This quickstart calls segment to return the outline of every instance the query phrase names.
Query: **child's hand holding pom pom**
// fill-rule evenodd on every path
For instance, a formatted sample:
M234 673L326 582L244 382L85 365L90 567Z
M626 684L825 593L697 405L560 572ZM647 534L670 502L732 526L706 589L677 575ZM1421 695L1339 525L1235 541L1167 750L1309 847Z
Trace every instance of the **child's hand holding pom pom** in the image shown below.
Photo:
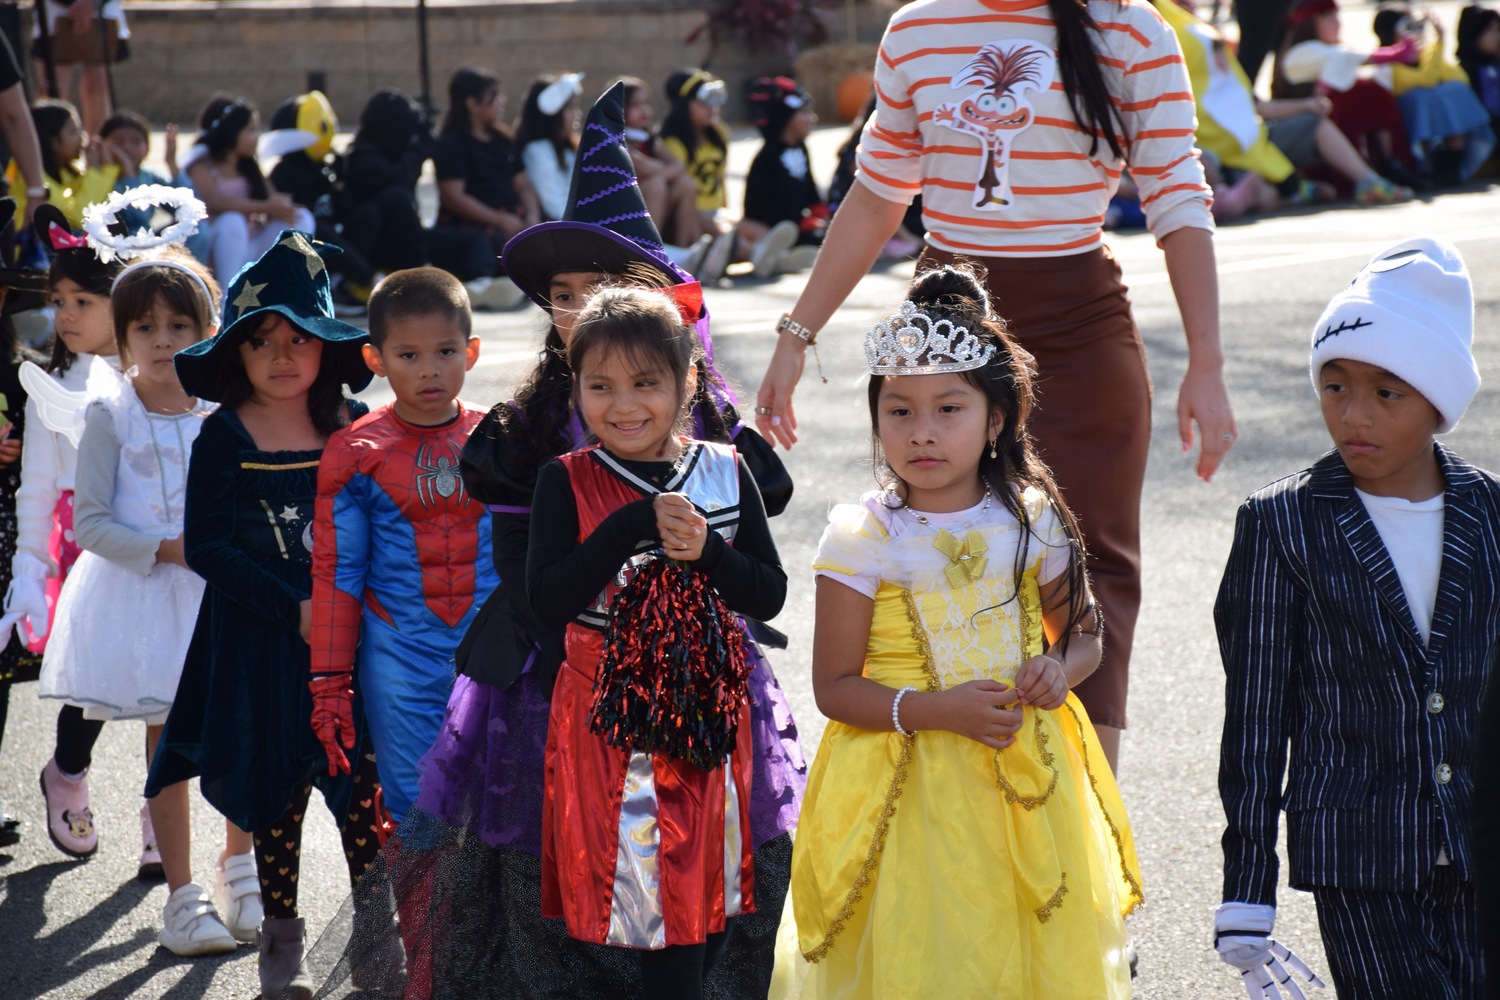
M692 562L702 557L707 535L707 521L695 508L687 497L678 493L658 494L654 499L653 504L657 519L657 529L666 554L672 559L682 562Z

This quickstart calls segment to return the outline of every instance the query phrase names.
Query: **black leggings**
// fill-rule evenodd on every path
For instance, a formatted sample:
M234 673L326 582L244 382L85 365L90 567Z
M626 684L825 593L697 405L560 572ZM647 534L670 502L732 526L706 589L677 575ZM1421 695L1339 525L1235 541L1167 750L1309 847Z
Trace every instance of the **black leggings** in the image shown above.
M255 858L265 916L269 918L293 918L297 916L297 896L303 826L312 788L310 781L298 787L282 817L265 828L254 831ZM347 816L337 816L352 886L376 858L380 846L376 830L374 795L378 779L373 753L366 752L358 757Z
M104 721L85 719L82 708L72 705L64 705L59 713L56 726L56 741L54 758L59 769L64 775L78 775L91 766L92 751L103 729Z
M708 935L705 942L699 944L670 946L657 950L643 950L638 953L641 967L642 996L650 997L654 1000L702 1000L704 993L704 982L724 952L735 918L728 918L723 932Z

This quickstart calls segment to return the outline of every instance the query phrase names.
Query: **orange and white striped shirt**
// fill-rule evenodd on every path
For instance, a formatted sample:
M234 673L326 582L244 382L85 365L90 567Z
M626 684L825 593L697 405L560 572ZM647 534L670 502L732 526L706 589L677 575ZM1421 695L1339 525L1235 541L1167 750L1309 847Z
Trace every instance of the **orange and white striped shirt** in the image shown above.
M1101 245L1104 214L1125 166L1139 187L1148 225L1158 239L1184 226L1212 230L1211 195L1194 147L1195 104L1176 35L1146 0L1089 0L1089 10L1101 29L1094 42L1105 80L1123 119L1125 162L1114 157L1103 140L1091 157L1091 139L1073 119L1056 64L1054 23L1044 0L917 0L894 14L881 44L875 72L878 102L861 138L858 163L861 181L883 199L905 203L921 192L929 242L941 250L990 256L1066 255L1085 252Z

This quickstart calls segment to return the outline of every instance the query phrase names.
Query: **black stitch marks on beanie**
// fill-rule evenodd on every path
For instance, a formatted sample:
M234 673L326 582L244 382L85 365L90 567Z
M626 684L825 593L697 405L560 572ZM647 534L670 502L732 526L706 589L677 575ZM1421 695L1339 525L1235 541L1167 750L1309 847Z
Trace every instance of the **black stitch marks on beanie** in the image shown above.
M1352 323L1345 321L1335 328L1331 326L1318 336L1314 344L1314 349L1333 337L1345 332L1350 332L1375 325L1372 321L1364 321L1361 317L1357 317Z

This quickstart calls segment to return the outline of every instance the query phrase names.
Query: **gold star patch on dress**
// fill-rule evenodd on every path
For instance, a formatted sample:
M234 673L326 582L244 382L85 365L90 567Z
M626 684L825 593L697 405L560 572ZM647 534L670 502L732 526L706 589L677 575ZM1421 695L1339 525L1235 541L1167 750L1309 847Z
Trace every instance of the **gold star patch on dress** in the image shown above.
M303 255L309 276L314 277L325 268L323 260L311 243L302 233L294 232L281 241L278 245L287 247Z
M253 284L247 281L240 293L232 303L236 308L242 312L246 310L260 307L259 294L269 283Z

